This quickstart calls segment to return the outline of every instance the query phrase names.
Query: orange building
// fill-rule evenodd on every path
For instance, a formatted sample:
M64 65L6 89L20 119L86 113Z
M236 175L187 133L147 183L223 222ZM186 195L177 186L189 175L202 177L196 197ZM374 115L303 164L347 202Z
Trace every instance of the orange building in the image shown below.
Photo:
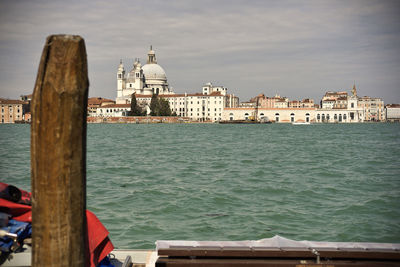
M25 121L23 116L24 114L23 110L25 105L28 105L28 103L24 101L18 100L4 99L0 98L0 123L12 123Z

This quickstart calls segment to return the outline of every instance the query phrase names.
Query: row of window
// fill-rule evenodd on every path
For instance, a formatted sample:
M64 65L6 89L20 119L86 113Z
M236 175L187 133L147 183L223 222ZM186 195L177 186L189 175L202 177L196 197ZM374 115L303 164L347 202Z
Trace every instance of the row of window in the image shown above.
M110 113L114 112L127 111L127 109L106 109L105 113ZM100 109L100 113L103 113L103 109Z
M2 108L6 107L7 105L1 105ZM14 107L12 105L8 105L9 108L10 108ZM20 108L19 104L17 107L18 108Z
M10 114L12 112L12 108L10 108L9 110ZM18 113L20 113L20 109L18 107L17 112ZM3 107L2 110L3 114L5 112Z
M347 120L347 115L345 114L341 115L343 114L334 114L333 120L341 122L343 120ZM326 114L317 114L317 118L318 122L319 120L326 121L324 120L329 121L330 119L330 115L328 114L324 115Z
M185 111L185 108L179 108L179 111ZM178 111L178 108L174 109L175 108L170 109L173 111ZM205 111L205 107L202 107L202 110ZM190 108L190 111L193 111L193 108ZM200 108L197 108L197 111L200 111ZM214 111L217 111L217 108L214 108ZM210 107L209 109L208 107L208 111L211 111ZM223 109L219 108L219 112L220 111Z
M9 116L11 119L13 117L11 113ZM17 118L20 118L20 115L17 115ZM2 114L2 118L4 118L4 114Z
M175 102L171 101L171 105L177 105L178 103L178 102ZM186 103L184 102L180 102L179 101L179 105L182 105ZM205 102L204 99L202 104L205 105ZM200 104L200 101L197 101L197 104ZM217 101L214 101L214 104L217 104ZM222 101L219 101L219 104L222 104ZM210 102L209 100L207 104L208 104L209 106ZM193 104L193 101L191 101L190 104Z

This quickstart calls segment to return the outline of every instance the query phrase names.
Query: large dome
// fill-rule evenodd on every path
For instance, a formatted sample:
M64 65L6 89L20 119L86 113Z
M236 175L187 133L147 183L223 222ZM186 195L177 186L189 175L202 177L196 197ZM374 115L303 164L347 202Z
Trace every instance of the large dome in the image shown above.
M145 64L142 68L145 79L147 80L151 79L166 80L166 74L164 70L160 65L156 64Z

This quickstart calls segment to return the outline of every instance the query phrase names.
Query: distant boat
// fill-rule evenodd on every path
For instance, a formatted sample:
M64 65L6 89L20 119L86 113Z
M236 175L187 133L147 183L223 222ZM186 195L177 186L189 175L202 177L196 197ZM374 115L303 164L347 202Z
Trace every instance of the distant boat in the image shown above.
M292 125L309 125L312 123L308 122L292 122Z

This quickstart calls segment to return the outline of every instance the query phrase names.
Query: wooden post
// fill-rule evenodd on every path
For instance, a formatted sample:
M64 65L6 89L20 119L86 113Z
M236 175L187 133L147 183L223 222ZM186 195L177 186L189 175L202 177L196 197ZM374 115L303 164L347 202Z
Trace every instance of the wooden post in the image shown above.
M88 81L86 51L84 41L81 37L69 35L52 35L47 38L43 51L38 71L32 102L31 147L32 216L33 238L32 267L55 266L86 266L89 259L86 259L86 169L86 124L88 85Z

